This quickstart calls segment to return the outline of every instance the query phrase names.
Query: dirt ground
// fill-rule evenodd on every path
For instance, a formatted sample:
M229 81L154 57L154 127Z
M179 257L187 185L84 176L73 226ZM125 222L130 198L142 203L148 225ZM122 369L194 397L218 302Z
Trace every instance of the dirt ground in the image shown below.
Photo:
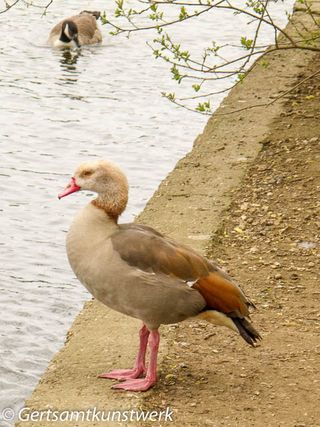
M319 258L320 254L320 121L320 75L301 86L288 96L284 111L273 124L271 132L263 141L263 149L249 169L241 186L233 195L233 200L220 229L213 238L207 255L218 261L243 287L257 305L257 309L252 315L253 322L262 334L264 340L254 350L232 333L204 323L183 323L173 326L166 336L169 350L161 367L162 372L155 399L151 393L143 402L151 408L168 405L174 409L178 425L207 426L275 426L308 427L320 426L320 313L319 309L320 293ZM320 69L320 60L314 63L310 73ZM185 364L185 352L192 355ZM307 76L300 74L300 80Z

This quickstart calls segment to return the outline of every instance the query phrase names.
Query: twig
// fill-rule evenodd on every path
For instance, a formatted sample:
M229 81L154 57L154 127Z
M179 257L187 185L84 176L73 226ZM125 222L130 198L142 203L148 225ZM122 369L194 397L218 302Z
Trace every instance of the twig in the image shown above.
M6 6L7 4L6 9L1 10L0 13L1 14L5 13L6 12L16 5L20 0L15 0L10 6L7 2L6 4Z

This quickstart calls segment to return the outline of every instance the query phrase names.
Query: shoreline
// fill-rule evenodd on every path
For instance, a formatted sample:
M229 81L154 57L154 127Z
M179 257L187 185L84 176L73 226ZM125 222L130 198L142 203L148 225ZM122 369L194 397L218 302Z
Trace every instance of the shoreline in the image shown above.
M250 166L259 155L275 121L285 113L285 98L267 108L253 108L230 114L220 115L239 109L239 107L257 105L262 98L266 102L294 85L301 74L307 72L316 54L294 51L288 52L282 51L270 55L268 68L257 66L242 83L232 90L208 122L202 134L196 139L192 151L179 161L174 169L162 183L136 221L145 223L205 254L209 254L213 237L222 226L226 213L232 202L234 194L239 189ZM95 407L104 410L124 410L149 407L163 409L168 404L163 393L167 380L165 370L160 376L160 385L143 394L120 393L110 389L112 381L96 379L97 374L114 366L130 367L135 356L140 322L110 310L95 301L89 301L76 318L67 335L65 345L53 359L30 398L26 400L25 406L38 410L77 410ZM164 332L161 343L159 365L168 365L172 337L180 327L161 327ZM182 350L183 360L188 365L193 354ZM177 420L180 425L190 425L193 419ZM104 423L89 422L80 424L86 426L104 425ZM286 78L275 81L275 76L280 76L286 68ZM20 421L17 426L31 426L35 424ZM216 333L229 337L224 330L215 329ZM51 422L37 422L37 426L49 426ZM74 427L74 423L64 422L58 425ZM191 387L186 392L193 398ZM199 425L206 425L198 417ZM296 12L298 19L301 13Z

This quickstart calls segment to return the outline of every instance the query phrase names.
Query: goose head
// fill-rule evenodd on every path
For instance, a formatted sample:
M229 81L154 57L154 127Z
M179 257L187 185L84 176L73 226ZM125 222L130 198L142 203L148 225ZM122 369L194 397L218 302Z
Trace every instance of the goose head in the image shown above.
M128 198L128 182L126 177L122 170L117 165L105 160L100 160L81 164L75 171L68 185L58 196L59 199L78 191L85 190L93 192L98 194L98 198L92 202L95 206L104 210L112 217L117 217L122 213L126 206Z
M76 24L76 23L71 20L65 20L62 24L60 40L65 43L70 43L71 41L75 41L74 42L79 49L80 45L78 37L78 28Z

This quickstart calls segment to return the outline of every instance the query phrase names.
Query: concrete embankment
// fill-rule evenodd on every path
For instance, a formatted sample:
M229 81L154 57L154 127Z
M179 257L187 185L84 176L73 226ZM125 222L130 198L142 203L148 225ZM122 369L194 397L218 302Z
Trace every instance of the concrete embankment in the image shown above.
M316 54L291 50L270 54L267 68L257 65L242 84L233 89L210 120L203 132L196 140L192 151L177 164L175 168L162 183L137 220L150 225L206 254L213 235L219 228L235 191L239 188L249 167L257 157L276 120L285 112L285 99L280 100L266 108L249 108L255 105L269 102L295 85L302 74L307 74ZM111 381L97 379L98 374L116 367L131 367L137 346L139 322L121 315L94 301L88 303L75 320L67 336L65 345L53 359L30 398L26 402L26 407L36 410L72 410L85 411L91 408L106 411L123 411L133 409L160 409L169 406L174 410L178 402L166 400L162 383L166 381L166 373L161 370L162 362L170 352L166 337L175 333L175 327L162 327L163 335L160 358L160 385L144 394L123 393L110 390ZM207 414L184 420L180 413L174 413L175 425L242 425L233 420L228 424L215 420ZM73 426L78 425L85 426L106 425L105 422L61 422L54 425ZM196 350L188 351L189 347L185 344L181 350L185 366L180 367L184 370ZM190 405L197 405L192 401L197 393L197 384L193 383L184 390L184 395L190 396ZM44 420L40 421L20 422L17 426L48 426L53 424ZM306 18L302 11L295 14L297 20ZM231 392L226 398L233 404ZM106 424L113 425L122 425L115 421ZM208 365L207 370L216 368ZM218 369L225 368L223 364Z

